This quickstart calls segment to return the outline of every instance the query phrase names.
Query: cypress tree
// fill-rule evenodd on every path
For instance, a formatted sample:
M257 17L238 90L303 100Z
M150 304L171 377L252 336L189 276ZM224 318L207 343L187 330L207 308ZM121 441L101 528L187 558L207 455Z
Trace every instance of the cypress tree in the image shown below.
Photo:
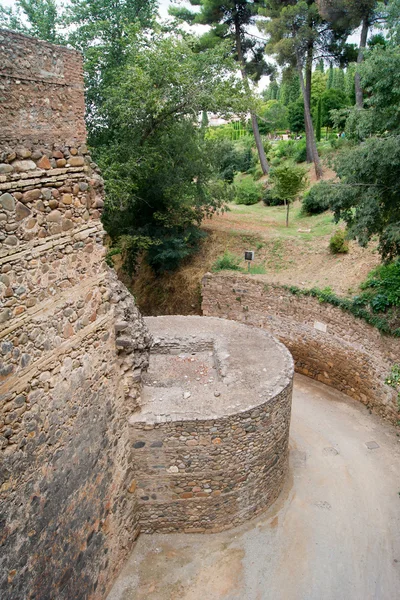
M322 98L320 97L318 101L317 110L316 132L316 137L318 142L322 141L321 140L321 133L322 113Z

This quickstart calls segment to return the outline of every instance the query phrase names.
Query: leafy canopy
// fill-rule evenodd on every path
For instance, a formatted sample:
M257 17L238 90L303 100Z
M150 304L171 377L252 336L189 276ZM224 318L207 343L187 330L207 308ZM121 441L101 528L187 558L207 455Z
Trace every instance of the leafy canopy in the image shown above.
M0 6L0 27L4 27L16 31L31 35L52 43L63 43L65 41L59 32L60 16L58 7L55 0L16 0L14 7L10 7Z
M336 221L343 219L348 227L348 233L351 238L357 239L361 246L366 246L373 236L377 235L379 239L379 249L383 259L390 259L400 255L400 135L395 135L388 137L376 138L370 138L358 146L339 156L335 165L335 169L340 179L340 183L331 185L330 205L334 212Z
M104 217L104 224L114 242L122 242L128 268L134 268L138 253L145 251L150 264L156 272L173 269L196 249L201 234L198 227L204 217L221 208L225 197L226 186L212 181L216 170L213 158L212 140L205 139L203 129L198 126L198 114L202 111L221 111L227 114L246 112L247 104L241 81L235 76L234 67L227 58L222 45L199 54L195 50L195 40L189 36L180 35L174 38L155 32L151 35L136 33L131 40L126 58L126 64L114 73L112 84L106 89L105 100L100 112L96 153L106 179L107 202Z

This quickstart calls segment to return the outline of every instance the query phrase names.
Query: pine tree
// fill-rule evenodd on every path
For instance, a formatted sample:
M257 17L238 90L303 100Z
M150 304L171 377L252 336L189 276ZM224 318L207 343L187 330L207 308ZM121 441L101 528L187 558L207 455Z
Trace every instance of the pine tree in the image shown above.
M340 26L348 27L353 30L360 27L360 39L357 60L357 65L363 62L365 50L367 43L368 34L372 26L381 19L383 6L388 4L388 0L381 2L377 0L319 0L320 11L324 18L329 19L336 24ZM358 108L363 108L363 92L361 85L360 74L356 71L355 76L356 104Z
M260 4L259 0L227 0L223 2L219 0L192 0L192 4L198 5L200 9L197 13L186 8L170 7L170 14L189 23L206 25L210 26L210 30L200 39L200 46L209 47L224 40L229 42L232 53L238 62L241 75L249 96L251 96L250 80L258 81L262 75L274 73L274 67L266 63L264 59L264 46L254 36L248 35L247 28L255 24ZM270 171L259 131L254 105L250 110L252 128L263 173L266 174Z
M286 106L292 103L297 101L301 95L300 85L299 80L298 73L291 68L285 68L282 73L282 82L280 88L280 101Z

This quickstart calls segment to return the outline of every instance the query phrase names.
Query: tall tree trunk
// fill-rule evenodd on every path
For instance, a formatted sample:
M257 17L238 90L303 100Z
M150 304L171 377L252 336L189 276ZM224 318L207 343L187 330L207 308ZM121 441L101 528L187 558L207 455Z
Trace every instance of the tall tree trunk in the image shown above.
M358 65L362 63L364 56L364 51L366 47L368 33L369 27L369 21L368 16L364 16L362 23L361 35L360 40L359 49L357 59L357 63ZM363 107L363 91L361 85L361 80L360 75L358 71L356 71L355 76L355 86L356 104L357 108L362 109Z
M306 90L304 79L302 62L298 53L296 55L300 84L304 103L305 123L306 135L312 154L312 159L314 163L316 178L320 179L322 175L322 169L317 149L314 131L310 110L310 106Z
M261 136L259 130L256 113L252 108L250 111L252 127L254 137L259 157L261 168L264 175L268 174L270 169L263 146ZM245 64L242 49L239 23L235 23L235 34L236 48L242 77L245 87L249 94L251 93L250 87L245 69Z
M311 96L312 74L313 50L313 46L312 42L308 42L306 60L305 77L306 81L305 82L306 94L308 101L308 105L311 106ZM309 142L309 136L306 136L306 159L308 163L313 162L313 151L311 146ZM305 121L306 123L306 116Z

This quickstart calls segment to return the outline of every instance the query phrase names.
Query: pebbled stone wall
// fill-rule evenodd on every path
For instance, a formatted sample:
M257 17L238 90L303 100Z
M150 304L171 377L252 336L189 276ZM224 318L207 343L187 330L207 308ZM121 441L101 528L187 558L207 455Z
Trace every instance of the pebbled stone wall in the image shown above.
M247 328L225 320L202 317L159 317L145 319L154 336L154 344L151 351L149 371L144 380L141 409L130 418L130 435L133 449L132 462L140 514L140 528L142 532L217 532L240 524L270 507L281 491L288 472L288 452L293 374L293 362L288 350L265 332Z
M277 498L285 481L288 470L288 447L292 386L291 381L282 392L254 409L224 418L183 420L161 423L136 423L131 426L134 465L140 514L140 530L145 533L164 532L185 532L189 533L216 532L233 527L266 510Z
M395 423L399 420L396 391L384 383L394 363L400 363L400 340L381 335L377 329L329 304L322 304L315 298L294 295L278 285L267 285L262 281L242 275L224 274L206 274L202 283L202 307L204 316L216 316L231 319L268 330L288 347L294 358L296 371L333 387L362 402L379 414Z
M106 265L100 214L103 203L103 182L85 143L82 61L79 53L2 30L0 34L0 277L0 597L5 600L90 600L103 598L139 531L138 503L133 490L128 418L137 407L143 369L147 368L151 338L128 292Z
M84 119L85 105L84 106L82 60L79 52L68 48L47 43L28 36L0 29L0 144L8 144L11 140L39 142L43 141L72 145L85 140L86 134Z

